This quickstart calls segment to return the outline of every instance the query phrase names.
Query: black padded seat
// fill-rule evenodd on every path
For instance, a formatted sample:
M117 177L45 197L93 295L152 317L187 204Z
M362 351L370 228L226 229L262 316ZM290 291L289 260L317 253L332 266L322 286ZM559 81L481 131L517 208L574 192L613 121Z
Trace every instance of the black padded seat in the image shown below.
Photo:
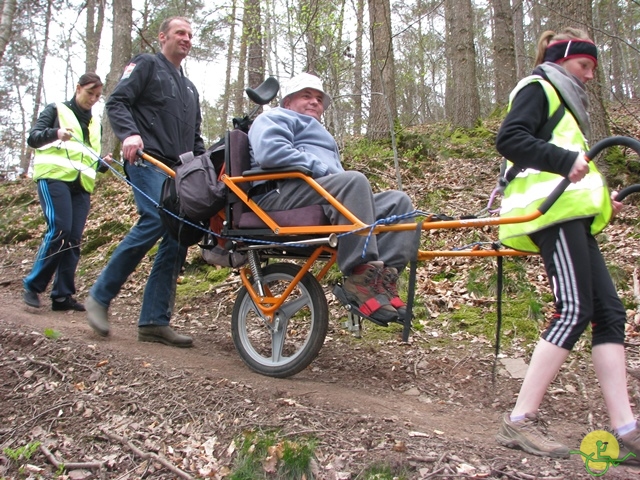
M267 212L279 226L301 226L330 225L329 220L324 213L323 207L317 204L288 210ZM248 135L241 130L235 129L228 132L228 136L226 144L229 152L229 164L228 175L233 176L242 176L244 172L250 169L250 155ZM269 228L242 200L233 203L232 223L234 228L244 229ZM238 184L243 191L248 192L250 185L249 181Z

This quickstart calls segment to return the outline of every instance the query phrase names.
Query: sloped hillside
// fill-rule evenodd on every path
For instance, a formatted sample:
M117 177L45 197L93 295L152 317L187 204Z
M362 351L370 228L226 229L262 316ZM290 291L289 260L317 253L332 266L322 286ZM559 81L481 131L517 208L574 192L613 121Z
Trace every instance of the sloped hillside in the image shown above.
M136 270L110 309L113 334L107 341L94 336L80 313L27 310L21 302L21 279L29 269L44 228L32 181L0 184L0 418L0 478L260 478L237 473L256 438L273 435L281 445L258 459L262 478L377 479L477 478L528 479L591 478L578 454L566 460L543 459L496 445L494 438L500 416L513 404L520 384L516 367L525 365L538 332L550 310L550 295L537 257L507 259L501 357L494 365L496 259L437 257L419 264L415 318L409 343L401 342L399 324L384 328L365 322L363 339L353 337L342 326L346 313L325 287L330 310L329 333L319 356L307 370L289 379L273 379L254 374L239 359L230 336L230 313L241 281L233 271L205 265L196 247L192 248L180 284L173 326L195 337L195 348L182 350L136 342L137 312L154 251ZM403 186L421 211L455 217L481 213L488 206L500 163L491 145L499 123L494 120L470 132L452 131L441 125L425 126L400 133L398 158ZM589 341L585 335L555 381L543 407L552 435L577 449L589 430L606 428L608 419L589 358ZM599 239L628 311L628 356L630 393L636 405L640 404L640 342L637 337L640 287L636 287L640 236L640 200L630 197L626 208ZM101 178L93 199L77 278L78 298L83 299L114 247L137 219L130 191L122 179L109 173ZM366 173L380 190L396 184L393 151L355 139L344 148L346 165ZM496 241L494 227L426 231L422 247L435 252ZM284 442L312 447L313 461L305 475L282 471L285 460L278 455ZM621 151L612 175L623 186L633 182L637 157ZM615 112L617 133L640 133L636 118L627 108ZM639 471L632 466L615 466L606 478L629 478ZM23 447L41 442L27 457Z

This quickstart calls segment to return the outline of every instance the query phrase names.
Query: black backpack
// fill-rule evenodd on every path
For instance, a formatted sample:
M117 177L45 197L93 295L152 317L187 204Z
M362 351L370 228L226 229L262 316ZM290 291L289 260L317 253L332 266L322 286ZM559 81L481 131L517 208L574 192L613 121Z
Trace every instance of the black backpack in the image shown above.
M200 241L208 228L208 224L203 221L195 221L185 216L180 209L180 205L176 189L176 183L174 177L167 177L163 183L159 213L163 224L170 235L178 241L182 245L190 246L194 245ZM196 225L199 225L202 229L195 227L184 222L183 220L187 220Z
M194 156L192 152L183 153L174 169L175 177L168 177L164 182L161 194L160 211L160 216L165 227L172 236L182 244L190 246L199 242L209 227L209 219L223 209L227 200L227 187L219 179L224 163L224 140L223 138L201 155ZM201 229L188 224L182 220L186 220L201 227Z
M227 186L219 179L224 161L224 140L220 140L202 155L194 156L191 151L180 155L180 160L175 169L175 176L176 190L181 212L186 216L197 221L205 221L212 217L225 207L227 200Z

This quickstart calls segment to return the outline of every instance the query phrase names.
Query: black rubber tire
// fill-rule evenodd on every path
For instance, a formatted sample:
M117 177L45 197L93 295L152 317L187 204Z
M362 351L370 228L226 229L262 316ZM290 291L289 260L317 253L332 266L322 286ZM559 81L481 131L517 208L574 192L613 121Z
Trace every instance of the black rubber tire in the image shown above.
M242 287L237 295L232 314L232 336L235 347L243 361L254 371L263 375L278 378L284 378L294 375L309 366L317 356L324 342L327 333L329 316L327 301L322 287L313 275L307 273L282 307L276 314L275 324L279 322L278 332L273 332L271 327L260 316L246 288ZM285 290L302 267L292 263L276 263L265 267L263 271L264 283L272 295L276 295Z

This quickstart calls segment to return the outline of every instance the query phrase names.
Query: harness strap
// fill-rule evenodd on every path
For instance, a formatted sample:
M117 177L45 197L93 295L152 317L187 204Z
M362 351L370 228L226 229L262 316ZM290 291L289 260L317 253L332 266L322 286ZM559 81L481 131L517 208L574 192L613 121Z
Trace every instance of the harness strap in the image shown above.
M545 123L536 134L535 137L543 140L547 142L551 139L553 132L563 117L566 109L562 97L558 94L561 103L552 116L548 118ZM498 181L498 187L503 190L518 174L526 169L514 165L507 169L507 160L503 158L503 162L501 166L500 175Z

